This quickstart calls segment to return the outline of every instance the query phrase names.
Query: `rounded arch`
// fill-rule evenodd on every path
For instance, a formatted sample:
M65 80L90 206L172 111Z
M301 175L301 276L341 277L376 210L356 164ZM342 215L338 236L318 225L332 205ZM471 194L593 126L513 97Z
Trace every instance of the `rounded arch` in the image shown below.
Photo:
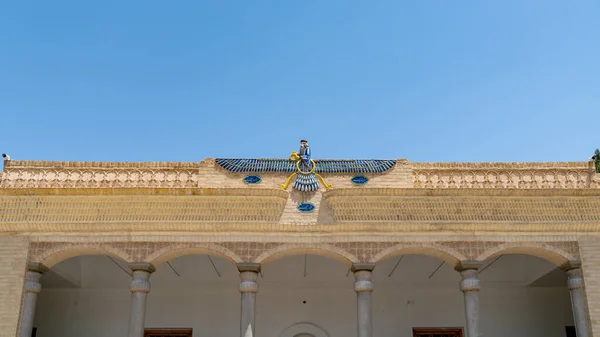
M50 269L51 268L61 262L74 257L86 255L107 255L127 263L131 262L128 255L125 252L106 245L62 245L44 252L37 257L32 259L33 262L38 262Z
M216 256L224 259L234 264L243 262L239 256L232 251L221 246L210 244L204 244L202 245L195 245L191 246L187 245L176 245L168 246L155 252L148 256L147 260L156 267L160 265L176 258L188 255L197 255L202 254Z
M457 251L440 245L434 244L415 245L415 246L403 244L399 244L386 249L373 256L370 262L374 263L378 263L393 257L401 255L425 255L434 257L444 261L454 267L461 261L468 260L465 256L461 254Z
M287 328L281 333L279 337L293 337L304 334L309 334L315 337L328 337L328 334L321 328L311 323L299 323L291 326Z
M535 256L546 260L560 267L561 266L570 261L577 260L574 256L562 250L547 244L541 243L504 243L494 248L487 250L478 257L477 260L482 261L502 255L509 254L519 254Z
M287 256L306 254L318 255L328 257L336 260L346 265L350 265L358 260L355 256L343 249L326 244L319 244L315 245L305 244L285 244L264 252L260 256L256 258L254 262L265 265Z

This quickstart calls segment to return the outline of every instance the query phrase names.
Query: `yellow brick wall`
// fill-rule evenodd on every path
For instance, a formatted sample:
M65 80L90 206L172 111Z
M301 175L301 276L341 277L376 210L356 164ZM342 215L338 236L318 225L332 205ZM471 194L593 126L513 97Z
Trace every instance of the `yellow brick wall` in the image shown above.
M591 336L600 336L600 236L587 236L578 238L582 264L582 269L584 278L586 295L591 329Z
M28 253L28 238L18 237L0 236L0 333L0 337L15 337L17 332L21 303L27 257Z

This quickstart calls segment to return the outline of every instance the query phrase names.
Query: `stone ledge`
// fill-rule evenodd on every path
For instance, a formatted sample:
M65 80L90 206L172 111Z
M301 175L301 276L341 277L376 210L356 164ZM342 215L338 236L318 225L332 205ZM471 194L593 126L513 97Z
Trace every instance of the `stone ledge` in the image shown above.
M89 235L111 237L122 235L141 235L158 236L173 235L191 239L199 236L213 238L218 236L235 237L285 237L301 240L308 240L312 238L321 238L355 236L362 236L363 240L380 239L400 235L404 237L413 237L439 235L444 235L469 238L474 235L478 237L488 235L514 237L537 236L544 235L548 237L565 236L582 236L595 235L600 232L599 222L577 223L535 223L465 222L414 222L374 223L342 222L330 225L282 224L264 221L224 221L163 221L95 222L91 221L86 223L76 222L13 222L0 224L0 236L5 235L33 236L40 237L60 235L67 237L74 237Z

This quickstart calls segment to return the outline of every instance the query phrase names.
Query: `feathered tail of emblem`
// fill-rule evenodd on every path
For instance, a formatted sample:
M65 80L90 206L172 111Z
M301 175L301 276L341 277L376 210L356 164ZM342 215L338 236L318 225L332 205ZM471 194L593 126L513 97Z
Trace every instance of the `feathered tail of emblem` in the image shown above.
M316 177L314 173L309 173L307 174L299 172L297 173L293 188L299 191L306 192L310 192L317 191L319 187L319 184Z

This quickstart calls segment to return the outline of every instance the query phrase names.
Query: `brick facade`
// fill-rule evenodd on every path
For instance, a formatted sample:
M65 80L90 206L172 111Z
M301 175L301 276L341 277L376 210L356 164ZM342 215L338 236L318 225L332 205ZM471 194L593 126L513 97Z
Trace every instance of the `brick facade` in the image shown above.
M28 248L29 244L26 237L20 236L0 236L0 336L5 337L14 337L17 333L25 273L25 268L28 256Z
M86 254L107 254L127 262L147 262L157 265L183 255L200 253L220 256L233 263L247 262L265 264L287 255L314 253L328 256L346 263L376 263L400 254L423 254L436 257L456 267L461 261L484 261L502 254L518 253L539 256L560 266L570 261L582 260L592 332L600 336L600 190L600 178L589 163L413 163L399 159L393 168L385 172L368 174L369 182L361 187L353 184L349 173L322 174L332 188L306 193L280 188L289 175L281 173L260 173L261 183L254 186L244 183L245 173L230 172L215 164L214 158L198 163L72 163L8 161L0 179L0 336L16 336L26 261L39 262L49 267L71 257ZM301 201L315 204L315 211L303 214L296 207Z

